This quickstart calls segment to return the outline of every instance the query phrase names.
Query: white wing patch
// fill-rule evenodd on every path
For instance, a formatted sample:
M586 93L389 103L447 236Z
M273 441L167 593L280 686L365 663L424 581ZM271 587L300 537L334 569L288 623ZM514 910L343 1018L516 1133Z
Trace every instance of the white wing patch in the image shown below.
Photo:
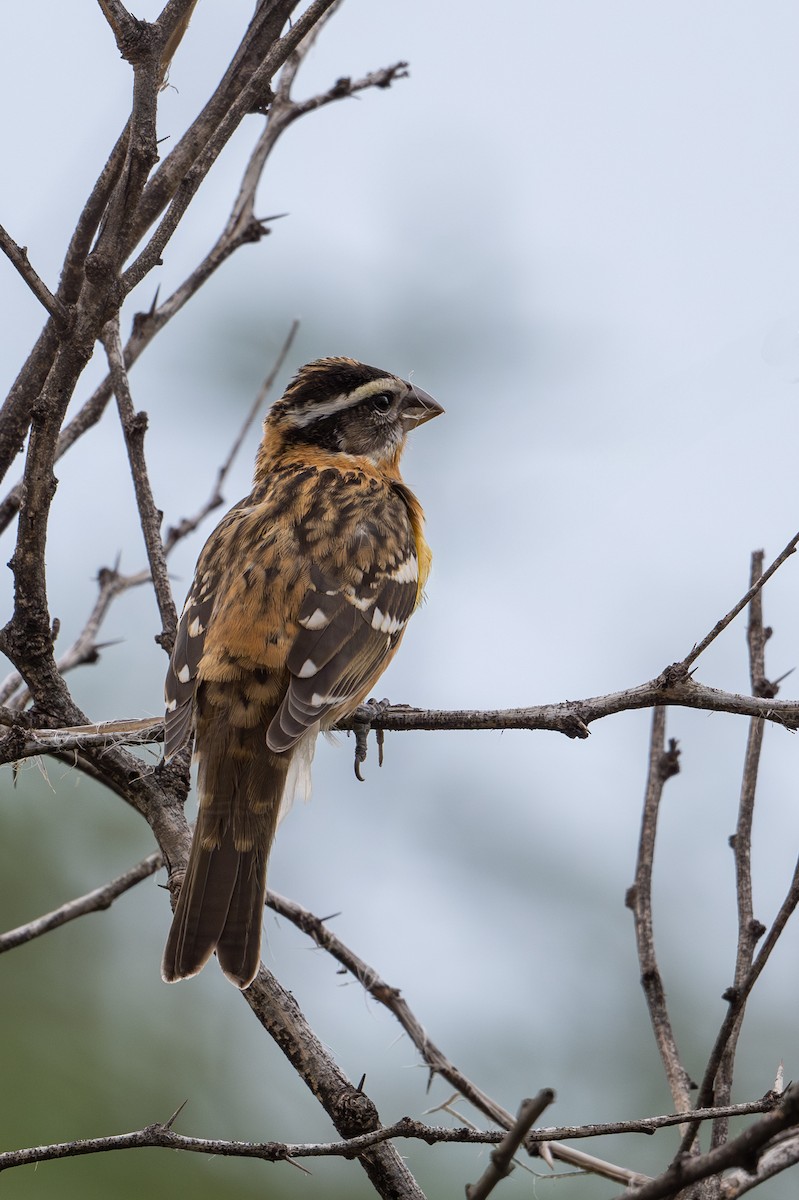
M372 628L379 632L391 635L403 628L405 624L405 620L382 612L379 608L375 607L371 622Z
M389 577L393 581L397 583L412 583L418 581L418 561L415 554L404 560L394 571Z
M313 631L321 629L328 625L330 618L321 608L317 608L308 618L301 618L298 623L305 629Z

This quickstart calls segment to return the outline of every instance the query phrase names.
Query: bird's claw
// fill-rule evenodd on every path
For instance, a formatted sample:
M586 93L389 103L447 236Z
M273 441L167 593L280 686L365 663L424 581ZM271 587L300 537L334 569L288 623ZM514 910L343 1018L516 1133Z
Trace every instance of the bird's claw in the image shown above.
M388 699L378 700L371 698L357 708L353 716L353 730L356 740L354 760L354 773L359 782L365 782L360 770L362 763L366 761L368 750L368 736L374 721L379 719L391 707L391 703ZM382 768L384 755L384 731L381 727L374 730L378 751L378 764Z

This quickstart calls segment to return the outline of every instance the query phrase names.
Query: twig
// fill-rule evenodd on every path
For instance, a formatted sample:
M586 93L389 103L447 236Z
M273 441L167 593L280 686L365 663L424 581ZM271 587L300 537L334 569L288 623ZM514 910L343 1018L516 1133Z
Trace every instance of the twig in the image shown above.
M799 903L799 860L797 860L790 886L783 902L745 978L739 987L728 989L723 998L728 1001L729 1007L710 1056L697 1098L697 1107L706 1107L712 1101L716 1074L726 1045L756 981L764 968L789 918ZM692 1126L683 1143L683 1150L692 1143L697 1128Z
M730 611L722 619L718 621L706 636L682 661L681 666L687 670L704 651L750 602L779 568L796 550L799 545L799 531L790 541L769 567L752 585L746 593Z
M741 1166L748 1169L756 1165L763 1147L783 1130L794 1127L799 1121L799 1085L793 1085L783 1094L777 1107L762 1117L737 1137L703 1155L692 1157L682 1156L677 1158L664 1173L634 1191L617 1197L617 1200L670 1200L689 1185L718 1174L728 1168Z
M101 568L98 574L99 589L97 598L85 625L74 642L57 661L57 668L61 675L84 664L96 662L102 649L113 643L98 643L96 639L101 625L114 599L123 592L149 581L151 577L148 570L133 576L123 576L118 572L118 561L114 568ZM30 692L22 687L24 682L19 672L12 672L0 686L0 704L10 703L15 709L22 710L30 700Z
M513 1169L513 1159L518 1149L533 1125L545 1108L555 1100L555 1093L550 1089L542 1089L535 1098L529 1098L522 1101L515 1122L495 1150L491 1153L489 1163L482 1175L475 1184L466 1186L466 1200L484 1200L501 1180L509 1175Z
M256 416L261 411L290 350L299 327L299 321L294 318L288 333L271 369L260 388L246 416L225 460L219 468L213 488L207 501L192 517L181 520L177 526L170 526L164 540L164 550L167 555L177 542L195 530L204 518L212 511L223 503L221 490L228 473Z
M665 991L656 959L652 915L652 874L658 815L665 782L679 771L679 749L672 738L667 752L665 744L666 713L664 709L656 707L653 711L649 758L649 767L634 883L628 891L625 903L633 911L641 981L656 1042L665 1071L675 1108L687 1110L690 1106L690 1079L681 1062L667 1008Z
M421 1139L429 1143L497 1143L505 1136L503 1131L477 1131L466 1128L456 1129L430 1127L406 1117L392 1125L333 1143L293 1143L272 1142L258 1143L196 1138L174 1133L167 1123L155 1123L135 1132L108 1137L88 1139L0 1153L0 1171L19 1166L56 1159L120 1150L154 1147L211 1155L258 1159L271 1162L291 1161L303 1157L341 1157L349 1159L399 1137Z
M766 931L764 926L754 920L751 865L751 842L756 788L765 724L762 718L753 718L750 723L744 765L735 834L730 839L735 862L738 933L733 988L740 988L751 966L757 942ZM751 600L747 633L751 686L754 695L774 697L777 689L765 677L765 646L768 635L763 625L762 592L758 592ZM732 1093L735 1054L744 1012L742 1007L721 1059L715 1081L714 1094L717 1103L727 1103ZM728 1135L728 1119L721 1119L713 1126L711 1148L724 1143ZM764 555L763 550L752 552L750 579L753 586L762 574Z
M64 328L68 320L67 310L62 301L52 294L30 263L26 247L21 247L0 224L0 247L5 253L29 288L60 328Z
M160 532L162 514L156 509L148 476L143 444L147 423L146 413L135 413L125 367L117 315L103 329L103 343L107 354L131 468L138 509L157 601L162 623L162 631L157 640L167 652L171 652L177 624L177 615L171 589Z
M84 895L68 902L58 908L24 925L0 934L0 954L30 941L77 918L90 913L108 909L115 900L138 883L154 874L164 864L161 853L155 852L116 878Z

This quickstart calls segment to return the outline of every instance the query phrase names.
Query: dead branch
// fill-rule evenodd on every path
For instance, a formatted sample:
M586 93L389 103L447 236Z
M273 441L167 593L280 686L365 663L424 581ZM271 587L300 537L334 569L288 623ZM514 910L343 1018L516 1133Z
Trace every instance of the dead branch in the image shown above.
M429 1037L398 989L386 983L372 967L367 964L329 930L319 918L293 901L278 895L270 890L267 894L267 905L291 921L351 972L369 994L392 1013L408 1035L430 1072L430 1083L436 1073L448 1081L474 1107L506 1130L515 1124L512 1114L500 1106L453 1065ZM641 1175L546 1138L548 1155L574 1166L624 1184L630 1184L640 1179ZM524 1143L531 1152L536 1152L537 1138L532 1133Z
M61 301L54 296L32 266L28 257L27 248L18 245L1 224L0 226L0 247L7 256L31 291L54 320L62 328L66 325L68 318L67 310Z
M172 649L177 625L177 613L171 590L160 528L163 514L155 506L144 451L144 437L148 423L146 412L135 413L121 343L118 317L114 316L103 329L102 338L106 350L129 460L140 521L146 547L151 576L162 622L162 630L155 640L169 653Z
M666 995L656 958L652 914L652 877L658 814L664 786L667 780L679 772L679 751L675 740L671 738L667 751L665 743L666 716L663 708L654 708L653 714L649 756L649 767L634 883L627 892L626 903L634 915L640 977L653 1030L675 1107L684 1110L690 1109L691 1080L680 1059L666 1003Z
M529 1098L522 1101L515 1121L495 1150L491 1152L489 1164L476 1184L466 1186L466 1200L484 1200L501 1180L509 1175L513 1169L513 1158L534 1123L547 1106L555 1100L555 1093L550 1089L542 1089L535 1098Z
M54 910L34 920L0 935L0 953L13 949L71 921L87 914L108 909L115 900L138 883L154 874L163 864L161 853L154 853L114 879L82 896L74 899Z
M732 1167L755 1168L761 1154L770 1141L785 1130L795 1127L799 1121L799 1085L793 1085L783 1094L777 1107L762 1117L737 1137L703 1155L692 1157L682 1155L661 1175L632 1192L616 1200L661 1200L674 1197L689 1185L719 1174Z
M790 541L768 568L758 579L754 581L747 592L725 616L719 620L701 642L695 646L682 662L682 666L688 669L704 651L734 619L754 598L762 589L766 583L786 560L794 553L799 545L799 532Z
M765 726L761 717L750 720L735 834L729 839L735 861L738 934L733 988L738 989L742 986L751 967L757 941L766 932L765 927L754 919L751 864L751 845L756 786ZM765 678L765 645L768 636L763 624L762 590L750 601L747 634L751 687L754 695L774 697L778 689ZM735 1053L744 1013L742 1007L721 1058L715 1082L714 1095L718 1103L727 1103L732 1093ZM750 578L753 587L763 573L764 551L754 551L751 558ZM728 1136L728 1120L722 1119L713 1127L711 1147L723 1144Z
M599 697L519 708L494 710L426 710L405 705L387 706L375 717L373 710L365 705L336 727L347 732L361 724L388 731L401 732L451 730L472 731L535 730L558 732L570 737L586 737L591 723L625 711L671 706L759 717L790 730L799 726L799 701L772 701L706 687L688 677L666 684L672 669L668 668L662 675L637 687ZM136 744L162 739L162 717L136 719ZM47 752L47 738L52 734L57 742L74 727L39 729L37 746L30 749L29 754ZM126 738L114 733L105 745L123 745ZM11 761L0 752L0 762Z

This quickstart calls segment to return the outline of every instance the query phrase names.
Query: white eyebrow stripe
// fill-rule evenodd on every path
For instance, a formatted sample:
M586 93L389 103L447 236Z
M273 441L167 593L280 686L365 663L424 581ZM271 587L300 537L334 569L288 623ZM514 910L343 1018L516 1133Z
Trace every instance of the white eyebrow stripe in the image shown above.
M303 428L319 418L326 417L355 406L371 396L384 392L398 394L400 381L393 377L388 377L368 381L352 391L335 396L326 401L309 405L307 409L299 412L292 411L287 415L290 422L295 428Z

